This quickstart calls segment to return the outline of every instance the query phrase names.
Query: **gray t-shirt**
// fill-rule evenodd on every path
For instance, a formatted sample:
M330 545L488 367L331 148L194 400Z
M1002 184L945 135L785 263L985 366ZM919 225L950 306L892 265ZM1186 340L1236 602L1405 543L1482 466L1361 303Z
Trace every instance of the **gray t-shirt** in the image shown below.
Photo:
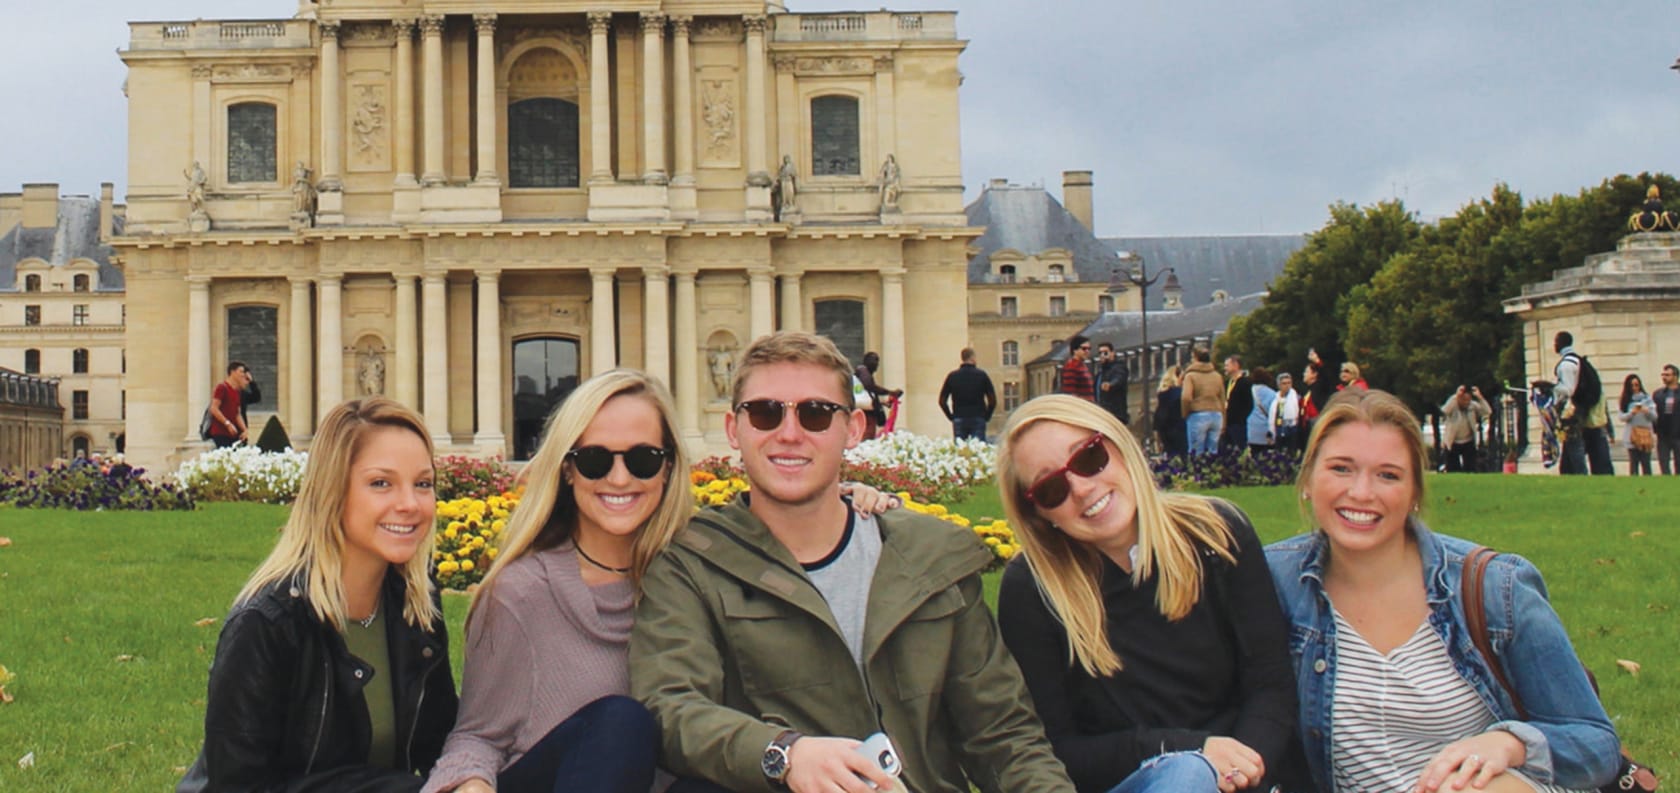
M871 581L882 550L881 530L873 516L861 517L848 508L847 527L837 547L823 559L802 566L814 585L827 602L855 663L862 669L862 646Z

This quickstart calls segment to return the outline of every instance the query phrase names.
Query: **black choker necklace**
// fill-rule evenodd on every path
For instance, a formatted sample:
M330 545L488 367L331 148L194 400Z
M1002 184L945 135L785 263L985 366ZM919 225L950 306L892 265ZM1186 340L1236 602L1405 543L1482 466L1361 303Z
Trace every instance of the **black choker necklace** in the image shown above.
M579 543L574 540L574 547L578 554L588 563L602 570L619 575L626 575L631 571L631 567L614 567L601 563L590 556L584 550Z

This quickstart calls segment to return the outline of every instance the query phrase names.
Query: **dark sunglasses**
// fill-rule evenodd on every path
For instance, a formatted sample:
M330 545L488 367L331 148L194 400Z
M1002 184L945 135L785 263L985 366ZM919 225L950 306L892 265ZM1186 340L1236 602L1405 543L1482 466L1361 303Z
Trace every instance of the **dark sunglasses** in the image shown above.
M845 406L821 400L811 399L798 402L786 402L770 399L747 400L736 406L735 411L744 411L751 426L760 431L767 432L774 431L782 425L788 407L794 409L801 427L809 432L816 433L826 432L831 426L835 415L850 411Z
M565 454L565 458L570 461L578 474L590 480L599 480L611 474L615 457L622 457L627 471L633 476L643 480L652 479L662 471L670 454L670 450L652 445L640 444L627 450L613 451L601 446L589 446L573 449Z
M1091 477L1104 470L1111 460L1104 443L1104 436L1099 433L1094 435L1071 454L1065 465L1038 478L1025 492L1026 499L1038 508L1046 510L1054 509L1066 501L1071 491L1070 473L1083 477Z

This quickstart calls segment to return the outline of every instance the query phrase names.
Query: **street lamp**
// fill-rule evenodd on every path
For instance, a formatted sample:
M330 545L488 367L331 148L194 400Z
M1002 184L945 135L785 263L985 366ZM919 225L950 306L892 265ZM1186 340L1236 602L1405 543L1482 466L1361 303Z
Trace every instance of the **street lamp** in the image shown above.
M1146 449L1152 426L1150 418L1150 394L1149 390L1151 358L1148 333L1149 288L1164 276L1173 273L1173 267L1166 267L1148 276L1143 256L1134 252L1122 252L1119 256L1120 260L1132 263L1128 271L1123 273L1117 268L1112 271L1108 290L1112 295L1126 292L1128 283L1140 288L1142 371L1142 402L1143 434Z

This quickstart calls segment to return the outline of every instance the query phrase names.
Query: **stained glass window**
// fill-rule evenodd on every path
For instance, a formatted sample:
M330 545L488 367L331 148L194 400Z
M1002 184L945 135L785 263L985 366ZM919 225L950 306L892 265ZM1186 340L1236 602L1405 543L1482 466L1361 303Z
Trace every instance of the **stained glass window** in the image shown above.
M510 187L575 187L579 185L578 107L575 103L556 98L534 98L513 103L508 107Z
M859 103L855 98L843 96L819 96L811 101L812 171L813 175L861 175L859 139Z

